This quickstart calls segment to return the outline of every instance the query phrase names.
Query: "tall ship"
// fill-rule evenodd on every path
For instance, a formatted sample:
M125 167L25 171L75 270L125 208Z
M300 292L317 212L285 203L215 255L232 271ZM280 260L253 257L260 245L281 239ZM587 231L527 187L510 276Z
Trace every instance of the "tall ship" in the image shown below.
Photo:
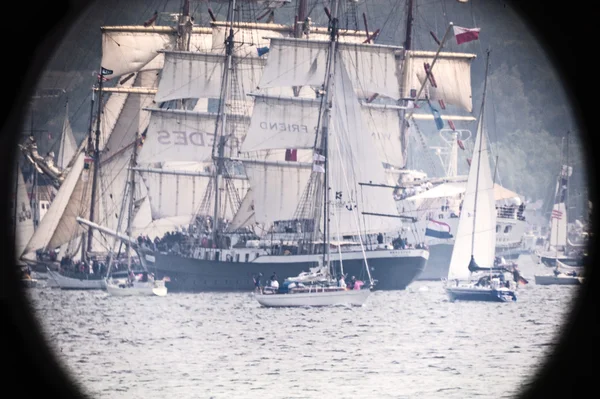
M332 265L350 275L366 279L364 261L376 282L375 289L405 289L424 268L429 254L420 242L408 243L404 234L408 221L398 213L387 179L382 149L401 148L400 135L372 133L378 127L369 122L383 115L400 121L398 101L402 100L397 70L402 67L402 47L372 44L376 32L342 29L327 7L323 11L330 21L327 27L313 26L307 12L307 2L300 1L294 27L272 23L239 22L250 2L229 2L227 21L212 20L206 47L192 46L196 29L190 17L186 1L173 37L165 30L157 29L156 42L150 45L153 30L129 27L120 31L143 33L149 62L160 56L161 67L152 105L141 108L150 117L132 167L143 183L152 220L182 218L177 231L151 240L143 234L136 237L84 217L78 222L124 241L138 252L140 261L159 278L169 277L168 291L245 291L253 288L255 275L274 272L281 280L319 269L326 252ZM102 68L109 80L131 72L122 67L124 59L110 54L110 44L131 40L131 35L103 28L105 35ZM353 12L352 2L343 2L345 12ZM325 81L333 78L332 89L327 92ZM323 146L325 136L329 137L327 150ZM281 4L267 2L267 8Z

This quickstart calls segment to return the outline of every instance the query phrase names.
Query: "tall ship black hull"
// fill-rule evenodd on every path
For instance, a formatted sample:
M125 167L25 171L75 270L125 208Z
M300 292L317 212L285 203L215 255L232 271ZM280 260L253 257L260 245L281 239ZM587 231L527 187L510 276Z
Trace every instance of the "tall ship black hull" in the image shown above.
M171 253L165 253L141 250L140 255L141 260L148 269L156 273L158 278L168 277L167 285L169 292L224 292L251 291L254 287L253 277L259 273L263 273L263 283L274 271L280 282L289 277L294 277L303 272L309 272L311 268L316 267L322 255L260 255L251 260L249 255L247 262L245 254L233 254L223 259L214 260L214 251L206 251L197 258L183 256ZM370 272L376 283L375 290L404 290L423 271L429 255L428 251L420 249L392 250L383 249L366 252ZM368 279L364 268L362 251L342 253L343 272L349 277L354 276L358 279ZM340 270L339 254L331 253L332 265L336 270Z

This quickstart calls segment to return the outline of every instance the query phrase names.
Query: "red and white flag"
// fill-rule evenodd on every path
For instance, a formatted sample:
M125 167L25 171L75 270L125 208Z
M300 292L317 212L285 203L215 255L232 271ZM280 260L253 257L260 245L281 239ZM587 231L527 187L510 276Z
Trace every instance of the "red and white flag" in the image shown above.
M553 211L552 209L552 214L551 218L560 220L562 217L562 212L556 209L554 209Z
M478 39L479 37L480 28L466 28L457 26L453 26L453 29L456 40L459 45L463 43L469 42Z

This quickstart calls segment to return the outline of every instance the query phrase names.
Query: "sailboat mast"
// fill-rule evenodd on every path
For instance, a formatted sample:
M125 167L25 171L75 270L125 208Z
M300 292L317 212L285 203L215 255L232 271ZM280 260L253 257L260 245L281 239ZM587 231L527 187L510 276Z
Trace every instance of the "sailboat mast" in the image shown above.
M474 249L476 221L477 210L478 188L480 167L481 161L482 143L483 141L481 136L478 151L479 153L477 165L476 181L475 190L474 200L473 217L473 226L471 238L471 259L474 255ZM484 111L485 99L487 87L487 81L489 65L489 52L488 50L486 60L486 64L483 93L480 114L479 126L481 126L480 133L483 137L484 133Z
M93 119L95 100L94 88L92 86L91 93L91 99L89 124L88 133L88 138L87 149L92 148L92 141L93 123ZM84 244L85 242L85 232L81 236L81 261L85 260L86 248L88 247Z
M219 248L219 235L218 231L219 225L218 221L220 205L219 180L222 173L224 158L224 151L227 116L226 108L229 89L229 76L232 69L233 61L233 53L234 39L233 22L236 3L236 0L230 0L230 6L228 14L229 28L229 34L225 42L226 48L226 66L223 73L221 92L219 107L219 113L217 117L217 130L214 143L217 145L217 153L215 156L215 149L213 145L213 161L215 165L215 176L214 181L215 199L213 217L213 241ZM219 118L221 122L219 126L218 122ZM220 134L217 133L220 129Z
M324 264L326 265L329 272L331 273L330 262L330 243L329 214L329 167L328 146L329 124L331 113L333 94L333 75L335 72L335 67L337 43L338 37L339 21L337 17L338 9L338 0L332 0L331 18L329 23L330 39L329 59L328 61L326 78L325 82L326 100L326 107L324 111L324 115L322 128L321 147L325 158L324 163L324 190L323 197L324 201L323 208L323 224L324 228L323 241Z
M98 85L98 104L96 121L95 142L93 150L93 159L94 167L92 181L92 187L89 220L94 223L95 215L96 189L97 185L99 164L99 153L100 131L100 124L102 108L102 91L104 76L104 68L101 67L98 77L99 82ZM87 253L91 252L92 248L93 229L88 229ZM87 256L82 259L85 260Z
M128 237L132 237L132 227L133 215L134 203L135 181L135 171L134 169L137 163L137 155L140 137L138 131L136 133L133 151L130 162L129 193L129 202L127 218L127 223L126 232ZM127 241L126 246L127 255L128 263L128 270L131 270L131 255L130 250L131 246L129 241Z

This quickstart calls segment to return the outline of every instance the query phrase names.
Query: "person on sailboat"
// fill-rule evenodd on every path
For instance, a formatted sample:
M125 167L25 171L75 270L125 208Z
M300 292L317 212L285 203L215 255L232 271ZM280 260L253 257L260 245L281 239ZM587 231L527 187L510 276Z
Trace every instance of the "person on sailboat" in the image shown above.
M338 281L338 286L342 288L346 289L347 287L345 280L346 275L341 275Z
M259 274L253 277L254 280L255 292L262 292L261 285L261 281L262 273L257 273Z
M350 281L347 287L351 290L354 289L354 286L356 282L356 277L354 276L352 276Z

